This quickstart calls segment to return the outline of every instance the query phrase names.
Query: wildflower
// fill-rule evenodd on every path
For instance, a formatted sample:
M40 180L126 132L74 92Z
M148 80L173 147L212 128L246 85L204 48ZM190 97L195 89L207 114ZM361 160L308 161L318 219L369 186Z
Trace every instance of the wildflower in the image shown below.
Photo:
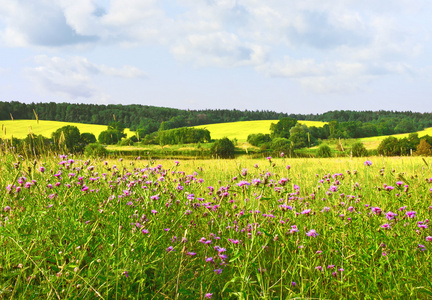
M174 250L173 246L169 246L166 250L168 252L174 251Z
M327 269L332 269L336 266L334 265L329 265L328 264Z
M213 293L206 293L205 296L206 299L211 299L213 295Z
M10 206L6 206L4 209L5 213L6 212L11 210L11 207Z
M382 212L381 208L377 207L372 207L371 209L374 214L378 215Z
M389 229L391 227L390 224L386 223L384 225L383 223L380 227L385 229Z
M418 248L420 251L425 251L426 249L425 245L420 244L419 243Z
M296 225L292 225L290 230L290 234L292 234L296 232L300 232L299 231Z
M235 239L236 240L232 239L229 239L227 240L234 244L239 244L239 240Z
M319 266L315 267L315 269L321 271L322 270L322 266Z
M144 234L148 234L149 232L149 230L145 229L143 229L142 232Z
M292 283L291 281L291 285L294 287L297 285L296 282L293 281Z
M152 213L156 215L157 213L157 211L155 210L151 210L151 214Z
M194 256L197 254L194 252L187 252L186 254L190 256Z
M308 215L309 215L309 214L311 211L311 209L307 209L303 211L302 210L301 214Z
M369 160L367 160L364 162L365 166L371 166L372 164L373 163Z
M127 279L129 276L127 271L123 271L125 272L123 273Z
M397 214L390 211L388 213L387 211L386 217L389 221L390 220L394 219L395 216L397 216Z
M308 236L317 237L318 235L318 233L313 229L310 230L310 231L305 234Z
M219 268L217 269L215 269L214 272L218 274L221 274L223 270Z
M414 218L416 214L416 212L414 211L408 211L406 212L406 216L408 216L410 218Z
M432 236L427 236L426 239L426 241L431 242L432 240Z
M214 262L213 257L209 257L204 260L207 262Z

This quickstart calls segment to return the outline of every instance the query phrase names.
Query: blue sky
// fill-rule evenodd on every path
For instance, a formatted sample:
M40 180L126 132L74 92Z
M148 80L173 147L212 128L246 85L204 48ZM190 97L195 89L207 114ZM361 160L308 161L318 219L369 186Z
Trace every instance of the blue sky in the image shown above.
M291 113L320 113L331 110L387 110L432 112L432 2L428 0L356 1L352 0L302 1L280 0L109 0L0 0L0 101L93 103L100 104L138 104L191 109L214 109L269 110Z

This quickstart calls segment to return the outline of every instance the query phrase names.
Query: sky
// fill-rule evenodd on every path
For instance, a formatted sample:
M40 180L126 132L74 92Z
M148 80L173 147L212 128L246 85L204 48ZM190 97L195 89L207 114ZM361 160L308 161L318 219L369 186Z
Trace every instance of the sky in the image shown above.
M384 110L432 112L432 1L428 0L294 0L52 0L0 0L0 101L92 103L97 104L137 104L198 110L205 109L269 110L279 112L313 114L334 110Z

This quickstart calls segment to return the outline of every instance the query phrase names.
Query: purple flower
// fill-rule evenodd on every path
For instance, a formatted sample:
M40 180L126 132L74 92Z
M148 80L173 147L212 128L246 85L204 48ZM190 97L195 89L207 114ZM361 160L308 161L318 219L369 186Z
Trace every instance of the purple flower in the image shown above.
M215 269L214 272L218 274L221 274L223 270L219 268L220 269Z
M369 160L367 160L364 162L365 166L371 166L372 164L373 163Z
M391 227L390 224L386 223L384 224L382 224L381 227L385 229L389 229Z
M307 209L301 212L301 214L303 214L308 215L311 211L311 209Z
M155 210L151 210L151 213L156 214L157 214L157 211Z
M293 281L292 283L291 281L291 285L294 287L297 285L296 282Z
M125 272L123 273L127 279L129 276L127 271L123 271Z
M427 236L426 239L426 241L431 242L432 240L432 236Z
M206 293L205 296L206 299L211 299L213 295L213 293Z
M313 229L312 229L305 234L308 236L317 237L318 235L318 233Z
M416 214L416 212L414 211L408 211L406 212L406 216L408 216L410 218L414 218Z
M166 251L169 252L174 251L174 250L173 246L169 246L167 249L166 247Z
M394 219L395 216L397 216L397 214L390 211L388 213L387 211L386 217L389 221L390 220Z

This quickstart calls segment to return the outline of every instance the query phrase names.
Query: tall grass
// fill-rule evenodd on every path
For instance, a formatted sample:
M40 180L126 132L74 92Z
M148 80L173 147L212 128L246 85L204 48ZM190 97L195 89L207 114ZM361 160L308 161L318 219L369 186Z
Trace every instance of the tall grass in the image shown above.
M362 159L288 159L175 161L121 160L116 161L92 160L81 157L47 156L34 160L6 153L0 159L0 209L0 298L27 299L95 299L259 299L316 298L323 299L432 298L431 271L431 233L428 225L432 209L430 161L424 161L420 158L370 158L371 165Z

